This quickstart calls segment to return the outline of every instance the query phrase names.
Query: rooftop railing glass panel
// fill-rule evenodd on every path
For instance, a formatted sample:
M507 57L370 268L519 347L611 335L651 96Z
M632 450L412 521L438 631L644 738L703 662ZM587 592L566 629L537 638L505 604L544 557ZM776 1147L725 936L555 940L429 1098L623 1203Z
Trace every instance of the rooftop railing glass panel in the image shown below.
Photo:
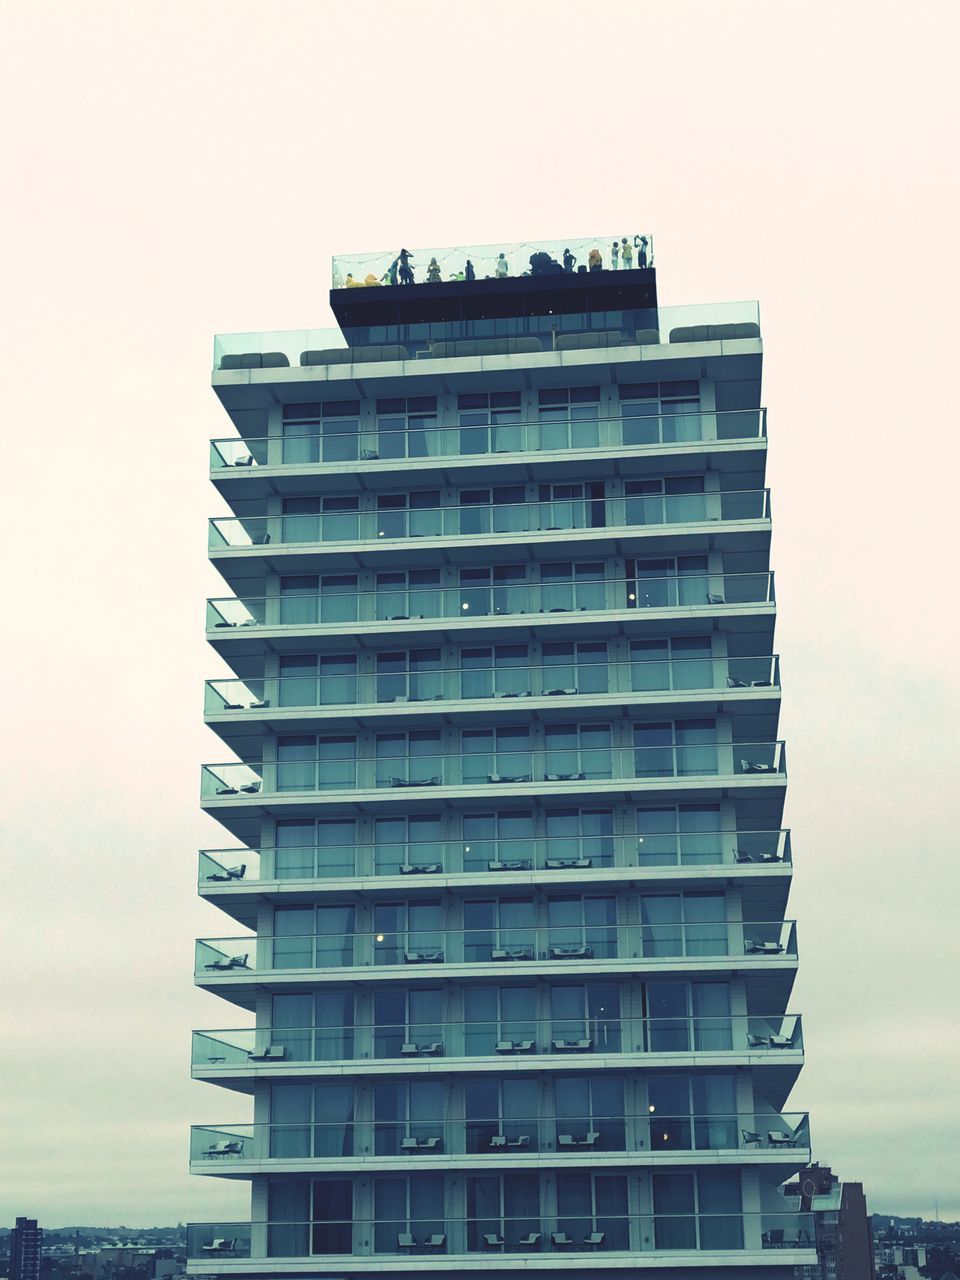
M399 705L422 702L496 700L532 697L679 693L773 690L779 689L779 661L777 656L683 658L611 662L603 655L573 655L543 664L496 666L493 657L482 656L472 665L441 668L439 656L435 669L389 669L400 664L383 662L383 670L358 671L356 659L352 669L342 673L281 676L258 679L221 678L205 681L205 714L211 715L267 709L316 709L334 706Z
M549 275L587 273L601 270L638 269L653 266L653 237L649 234L591 236L570 239L459 245L411 250L399 249L338 255L332 258L332 288L409 286L478 280L496 280Z
M290 793L445 787L474 787L621 780L641 780L786 775L786 755L783 742L670 744L651 746L556 747L543 750L505 748L486 744L474 752L433 751L420 754L390 744L383 748L397 753L357 759L351 750L352 740L337 739L328 757L308 757L265 763L232 762L202 765L201 796L211 798Z
M345 1256L388 1255L395 1258L414 1256L430 1270L441 1269L443 1260L451 1267L468 1254L474 1264L479 1256L551 1254L585 1258L599 1253L720 1253L771 1250L815 1250L816 1230L814 1214L792 1211L729 1213L702 1212L629 1214L606 1212L598 1205L599 1213L545 1215L539 1208L527 1216L493 1212L482 1218L456 1218L439 1213L435 1218L407 1215L397 1219L351 1219L272 1223L192 1223L187 1225L187 1256L191 1261L215 1258L329 1259L332 1267Z
M471 457L578 450L630 449L699 442L756 440L766 438L766 409L749 409L705 412L684 408L683 412L550 422L538 420L460 425L424 420L404 427L371 425L370 429L345 428L333 417L307 434L242 439L238 437L211 440L210 470L303 466L358 461Z
M419 842L364 843L362 837L345 844L272 848L260 851L241 849L200 851L199 887L277 880L310 881L375 875L392 876L428 876L436 874L494 874L541 871L559 872L624 867L776 866L793 864L789 830L767 831L675 831L621 834L551 836L547 838L478 839Z
M605 532L671 525L770 520L769 489L673 494L643 494L614 497L575 496L526 501L481 502L429 507L400 507L366 511L343 509L303 514L211 518L208 543L210 551L292 545L376 543L400 539L458 537L501 539L504 535L583 530ZM584 485L564 486L582 491Z
M364 1026L267 1027L193 1032L192 1065L198 1071L327 1063L396 1062L548 1056L565 1059L583 1055L725 1053L742 1056L763 1053L771 1057L803 1051L801 1016L792 1014L760 1015L733 1014L722 1017L620 1018L608 1016L475 1022L444 1021Z
M627 310L496 318L485 321L448 321L387 327L367 333L371 340L348 345L342 331L307 329L216 335L214 347L214 371L346 366L364 363L391 363L413 359L456 359L522 355L528 360L531 356L582 351L618 352L635 358L644 347L760 338L759 308L755 300Z
M530 963L555 962L559 969L591 960L666 962L752 957L760 959L797 957L795 921L763 922L721 921L707 924L619 925L614 923L557 925L549 928L523 927L468 929L421 929L332 935L260 936L200 939L196 943L196 977L204 980L310 970L398 967L404 970L422 965L497 964L507 973Z
M725 606L774 603L774 575L770 572L738 573L694 573L669 576L620 579L602 577L603 570L593 565L576 578L553 579L532 583L497 577L498 568L485 583L482 573L456 587L439 586L439 577L424 578L422 574L438 574L433 570L414 571L418 576L385 581L377 591L357 590L355 574L330 574L320 589L307 587L272 597L226 597L207 601L207 629L255 627L311 627L328 625L539 614L551 614L659 609L714 609Z

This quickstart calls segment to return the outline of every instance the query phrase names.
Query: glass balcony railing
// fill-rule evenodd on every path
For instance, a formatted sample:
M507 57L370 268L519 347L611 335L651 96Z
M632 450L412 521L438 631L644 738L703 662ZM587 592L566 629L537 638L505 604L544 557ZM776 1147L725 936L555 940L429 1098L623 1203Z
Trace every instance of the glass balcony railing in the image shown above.
M541 420L472 424L449 424L422 417L409 427L404 419L387 419L363 428L357 419L346 422L332 418L314 428L312 433L272 437L215 439L210 442L210 470L298 467L358 461L391 461L404 459L469 458L493 455L610 449L638 449L699 442L753 441L766 438L766 410L762 408L709 412L684 408L682 412L564 421Z
M605 270L653 267L653 236L632 233L628 235L607 235L551 241L508 242L492 244L437 247L408 251L399 249L334 256L332 263L332 288L404 286L480 280L499 280Z
M779 690L779 656L653 659L610 662L602 652L592 660L574 658L543 664L496 666L492 655L479 655L472 664L443 668L439 655L433 662L421 659L416 669L391 670L401 664L391 654L374 669L359 673L356 660L346 656L337 665L354 668L343 673L280 676L263 679L219 678L205 682L204 710L207 715L260 710L267 708L289 709L360 705L394 705L413 702L462 701L557 696L647 694Z
M788 1152L793 1160L810 1147L808 1113L750 1112L742 1114L692 1114L662 1115L646 1111L641 1115L501 1116L459 1119L431 1118L361 1122L286 1124L197 1125L191 1127L191 1162L216 1162L218 1169L241 1162L395 1158L418 1159L464 1155L489 1157L499 1163L512 1156L542 1153L581 1160L591 1152L662 1155L665 1162L681 1152Z
M357 832L349 843L275 848L258 851L250 849L206 850L199 854L199 887L265 881L316 880L370 876L416 876L438 874L498 874L510 872L559 872L621 867L625 868L792 865L790 831L718 831L714 830L554 836L539 838L480 839L369 843Z
M356 575L335 574L319 588L285 593L275 597L230 597L207 600L207 629L330 625L444 619L656 609L714 609L725 606L773 604L775 579L771 572L739 573L711 573L620 579L584 576L569 580L542 580L538 583L515 582L468 583L452 587L440 586L438 570L411 571L409 580L401 569L395 576L403 581L383 583L377 591L357 590ZM435 575L437 580L420 582L416 574Z
M639 361L642 351L650 346L760 339L759 308L756 300L675 306L531 315L385 325L353 331L351 344L340 329L305 329L216 335L214 346L214 372L225 371L394 363L409 360L523 356L523 366L535 359L590 349L608 360L614 352Z
M325 1219L307 1222L242 1223L195 1223L187 1225L187 1258L208 1263L215 1257L304 1260L328 1257L332 1267L345 1256L416 1256L421 1265L434 1258L431 1270L453 1265L468 1254L474 1262L476 1256L555 1254L586 1258L597 1253L651 1254L753 1252L764 1250L804 1250L814 1258L816 1234L814 1214L794 1211L731 1213L702 1212L629 1214L610 1204L605 1212L584 1215L544 1214L538 1209L525 1216L497 1212L482 1218L429 1217Z
M390 753L367 759L354 759L352 740L340 740L334 746L339 758L299 757L268 764L240 762L201 766L201 796L205 799L357 790L549 784L588 781L643 780L786 775L785 743L712 743L630 747L560 747L544 750L517 750L480 747L472 753L442 752L438 742L427 743L436 754L411 753L390 743Z
M354 511L336 510L305 514L212 518L209 522L208 546L211 551L258 548L266 546L368 544L415 538L473 537L500 540L506 535L584 530L607 532L671 525L763 521L770 519L769 490L716 492L668 495L650 494L612 498L580 498L504 503L463 503L456 506Z
M200 939L196 943L195 976L206 981L225 975L240 977L308 970L394 966L498 964L507 970L533 962L556 962L560 968L588 960L648 962L737 958L796 958L797 948L795 921L620 925L613 923L560 925L546 928L520 926L453 929L408 929L326 935L264 936Z
M564 1058L581 1055L723 1053L742 1055L761 1053L773 1056L804 1052L800 1015L729 1015L718 1017L627 1018L593 1017L458 1022L445 1020L369 1026L266 1027L193 1032L192 1067L200 1073L220 1069L252 1069L261 1065L339 1063L382 1061L411 1062L441 1058L448 1060L545 1056Z

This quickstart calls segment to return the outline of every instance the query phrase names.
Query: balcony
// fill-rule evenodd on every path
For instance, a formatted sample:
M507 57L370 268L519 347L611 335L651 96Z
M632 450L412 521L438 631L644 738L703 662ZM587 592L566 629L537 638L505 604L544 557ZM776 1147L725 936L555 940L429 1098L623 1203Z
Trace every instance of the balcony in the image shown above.
M470 361L465 370L504 368L554 368L567 362L576 366L599 361L619 363L667 360L678 355L723 353L722 345L748 340L756 344L760 339L759 308L755 301L699 304L672 307L634 306L597 312L555 313L545 300L544 313L475 321L438 320L429 324L397 323L357 329L361 340L348 344L340 329L308 329L216 335L214 346L214 386L231 385L239 374L255 382L288 382L294 369L302 380L335 377L339 384L361 375L356 365L388 365L382 376L432 373L422 362L444 361L435 371L440 377L450 372L450 361ZM363 369L365 379L378 376L378 369ZM389 301L386 289L370 302ZM632 283L629 274L622 277L624 285ZM484 366L472 362L487 359Z
M207 630L211 633L224 629L340 628L351 635L361 623L396 635L398 622L443 621L471 626L475 620L525 616L527 627L531 615L555 622L575 620L562 615L629 613L648 615L656 611L693 612L701 616L730 610L771 606L774 602L774 578L772 572L697 574L617 579L586 575L564 580L542 580L538 583L514 582L466 583L453 587L440 586L438 570L422 570L438 580L409 581L400 570L397 582L382 583L378 591L358 590L356 575L338 574L320 589L307 589L274 597L230 597L207 600Z
M561 1166L566 1162L613 1165L622 1164L624 1155L645 1164L678 1166L702 1163L705 1153L718 1160L732 1157L732 1163L787 1163L800 1167L809 1161L810 1143L808 1113L782 1113L773 1110L740 1114L670 1115L653 1114L495 1117L297 1124L196 1125L191 1128L190 1158L192 1171L224 1175L235 1171L249 1174L252 1167L311 1170L318 1165L361 1169L405 1166L479 1169L484 1165L526 1168Z
M545 873L565 878L572 874L620 869L664 869L671 874L686 867L696 876L709 868L722 868L727 876L737 867L746 874L789 871L793 863L789 830L764 831L656 832L621 834L555 836L546 838L481 839L383 843L367 843L359 833L351 843L266 849L204 850L199 854L198 885L200 891L242 890L247 884L259 899L263 885L386 876L415 882L438 875L464 875L480 882L509 875L524 883L533 874Z
M426 928L356 932L345 922L343 935L252 936L199 939L196 944L195 975L201 985L283 979L330 970L366 970L365 977L405 975L483 966L483 975L521 976L532 972L558 975L627 968L693 970L703 967L729 969L733 960L738 970L784 962L792 966L797 956L796 922L783 920L623 925L610 922L557 925L545 928L521 925L457 929Z
M310 434L270 437L213 439L210 443L210 469L215 478L223 470L247 476L265 468L272 472L358 464L365 471L392 467L397 461L461 461L472 463L504 462L510 455L597 452L605 450L621 453L656 451L675 446L686 451L699 444L753 443L767 439L765 408L712 412L693 411L684 407L683 412L552 422L539 419L505 423L447 424L428 417L403 430L378 422L363 430L358 420L347 426L336 418L317 424Z
M499 1073L549 1064L559 1070L585 1070L599 1057L601 1066L619 1066L606 1059L624 1056L624 1065L683 1065L683 1058L724 1063L749 1059L751 1063L795 1062L803 1053L802 1018L791 1014L732 1014L720 1017L622 1018L605 1016L480 1022L442 1021L369 1026L261 1027L193 1032L191 1061L194 1075L202 1077L249 1075L262 1069L272 1076L292 1068L299 1078L303 1068L329 1067L338 1073L353 1063L369 1071L435 1072L438 1066L484 1068Z
M377 1269L420 1271L482 1266L484 1270L594 1268L620 1267L628 1268L687 1265L698 1269L714 1261L784 1265L816 1264L814 1214L797 1212L667 1214L650 1211L645 1214L612 1213L585 1216L545 1215L539 1210L529 1216L512 1216L498 1212L483 1218L407 1217L397 1221L358 1218L276 1223L194 1223L187 1226L187 1258L193 1272L209 1271L213 1260L226 1271L250 1272L251 1266L231 1267L229 1259L280 1262L329 1268L339 1272L369 1271L372 1258L389 1258L389 1263L372 1264Z
M572 698L619 702L630 695L658 704L677 694L677 702L705 693L733 699L767 697L780 691L779 656L660 659L612 662L602 653L588 657L550 657L540 664L495 665L493 654L476 654L471 661L444 668L440 649L432 663L420 657L407 666L406 655L370 655L368 671L360 672L358 656L345 655L334 672L254 679L221 678L205 681L204 715L264 721L263 710L271 708L271 719L300 711L320 712L335 707L371 708L380 707L393 710L424 703L469 702L526 698L548 698L565 703Z
M584 783L583 792L598 784L643 783L654 789L667 783L726 779L722 785L741 779L782 782L786 775L785 745L782 741L763 743L705 743L693 745L569 747L565 744L545 750L500 748L480 742L472 753L443 752L433 733L424 745L432 753L409 753L392 733L379 745L376 758L356 759L356 740L338 738L326 758L310 756L318 747L291 748L292 756L273 763L241 762L206 764L201 767L201 799L208 801L275 798L281 801L294 795L382 791L415 791L452 788L463 789L557 787L566 795L574 784Z
M656 529L709 525L712 537L726 530L726 526L766 524L770 520L769 490L720 490L713 492L668 495L650 494L609 498L576 497L545 500L471 504L464 501L465 491L459 505L417 508L395 508L365 511L347 510L276 516L219 517L209 520L208 546L214 561L225 552L272 554L278 549L303 552L307 548L379 548L416 539L429 544L431 540L454 538L482 539L503 547L512 538L528 540L531 534L574 533L632 541ZM360 499L337 499L338 509L348 502L356 506ZM582 493L587 486L578 484L563 486Z

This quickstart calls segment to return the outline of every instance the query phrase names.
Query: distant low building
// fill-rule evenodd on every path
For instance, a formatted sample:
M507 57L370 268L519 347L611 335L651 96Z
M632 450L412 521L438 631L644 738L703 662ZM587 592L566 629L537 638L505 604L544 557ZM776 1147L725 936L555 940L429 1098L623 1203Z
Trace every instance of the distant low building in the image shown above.
M796 1181L785 1185L784 1194L789 1199L795 1197L799 1200L798 1210L813 1214L818 1261L816 1266L799 1269L805 1280L874 1280L874 1259L871 1229L862 1183L842 1182L827 1166L813 1165L800 1173Z

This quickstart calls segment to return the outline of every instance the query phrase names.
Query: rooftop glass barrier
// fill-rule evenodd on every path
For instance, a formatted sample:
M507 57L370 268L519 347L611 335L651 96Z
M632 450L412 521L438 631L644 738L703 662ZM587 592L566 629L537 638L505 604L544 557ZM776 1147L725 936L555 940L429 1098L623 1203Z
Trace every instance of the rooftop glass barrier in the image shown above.
M360 461L473 457L572 450L637 449L698 442L755 440L766 438L766 412L765 408L704 412L683 407L683 411L555 421L521 420L519 411L464 412L459 416L468 421L448 425L431 416L413 419L383 416L363 430L358 420L331 419L298 425L298 433L268 438L228 438L211 440L210 470L238 469L242 471L264 467L292 467Z
M337 935L256 936L198 939L196 946L196 977L204 981L298 971L444 965L498 964L506 969L534 962L556 963L560 969L591 960L656 963L695 959L792 959L796 957L796 929L794 921L681 923L628 926L609 923L564 924L546 928L522 925L461 929L423 928L354 933L347 919L351 912L349 907L342 910L344 933ZM616 910L614 898L594 900L609 914ZM434 904L413 904L428 911ZM532 902L511 905L534 908Z
M445 668L442 649L371 655L366 672L359 669L361 661L355 653L313 662L313 673L255 679L221 678L205 681L205 714L247 713L265 709L316 709L334 706L399 705L422 702L569 696L718 692L780 689L779 662L777 655L751 657L638 658L627 662L608 661L605 640L577 652L572 644L561 648L571 652L547 653L540 664L525 664L526 645L520 655L495 655L492 649L458 654L461 664ZM300 661L301 668L311 666L310 658Z
M653 266L653 237L648 234L619 234L550 241L506 242L493 244L450 246L411 250L405 248L334 256L332 262L332 288L409 286L419 284L433 284L596 272L600 270L639 269Z
M690 609L713 610L724 606L773 604L775 575L766 571L740 574L695 572L663 576L620 578L604 577L605 564L598 561L567 568L563 576L548 576L540 565L540 582L526 582L527 565L461 569L459 586L441 586L440 569L431 568L378 573L376 590L359 590L357 574L328 574L273 597L229 597L207 600L207 629L331 625L445 619L657 609Z
M810 1145L807 1113L751 1112L736 1114L652 1114L647 1111L631 1114L568 1115L555 1117L479 1115L461 1120L422 1117L417 1120L297 1124L275 1123L191 1126L190 1162L216 1161L218 1168L242 1162L296 1162L347 1159L373 1163L379 1160L446 1158L465 1154L499 1163L534 1153L550 1153L557 1161L582 1159L589 1152L640 1154L665 1162L683 1152L740 1153L791 1152L796 1160ZM444 1089L436 1087L438 1105L442 1105Z
M640 309L500 317L458 321L449 320L370 327L362 332L363 341L348 343L340 329L305 329L216 335L214 347L214 371L348 366L363 363L391 363L414 359L451 359L522 355L526 362L539 354L615 351L637 358L641 348L661 345L686 344L760 338L759 308L755 300Z
M490 1210L486 1217L456 1218L438 1212L436 1216L405 1215L399 1219L379 1217L375 1220L326 1218L316 1221L264 1223L239 1222L195 1223L187 1225L187 1258L208 1263L214 1258L295 1259L330 1258L332 1267L346 1256L388 1255L395 1258L414 1256L431 1271L430 1258L453 1265L469 1256L474 1264L479 1256L555 1254L586 1258L598 1254L757 1252L764 1250L802 1250L814 1254L816 1236L815 1215L801 1212L725 1213L707 1212L627 1214L625 1182L622 1189L622 1204L608 1204L597 1213L544 1215L539 1208L525 1215Z
M289 793L445 787L474 787L602 781L786 775L786 755L783 741L760 743L667 743L655 746L576 746L576 726L562 726L564 743L544 750L505 744L494 736L504 730L479 730L475 751L442 751L439 732L418 731L415 741L408 745L405 734L381 734L373 756L358 759L356 738L344 735L321 745L329 754L317 757L317 740L309 736L289 747L290 759L281 758L271 763L230 762L202 765L201 796L207 799ZM610 727L590 725L583 730L595 739ZM463 745L471 745L468 730Z
M721 1053L740 1055L764 1053L773 1057L804 1051L800 1015L782 1014L768 1016L733 1014L722 1017L622 1018L605 1016L593 1017L459 1022L447 1020L366 1026L267 1027L193 1032L192 1065L196 1071L326 1063L395 1062L546 1056L565 1059L582 1055Z
M591 483L557 485L541 485L541 489L570 491L570 496L552 496L539 500L523 500L524 485L506 486L509 492L493 502L480 500L490 496L490 489L460 491L458 505L413 505L420 496L433 500L431 495L409 494L410 506L389 504L383 500L373 509L360 511L358 497L318 498L313 505L322 510L272 516L216 517L209 521L208 547L212 551L292 545L377 543L390 540L420 538L475 537L499 540L503 535L586 530L605 532L671 525L770 520L769 490L729 490L676 494L641 493L615 497L591 496Z
M759 831L656 831L641 834L555 835L545 838L480 839L366 843L351 824L349 843L274 848L257 851L250 849L206 850L199 852L199 888L248 882L350 878L357 876L427 876L437 874L494 874L538 871L578 871L619 867L777 866L793 864L789 830Z

